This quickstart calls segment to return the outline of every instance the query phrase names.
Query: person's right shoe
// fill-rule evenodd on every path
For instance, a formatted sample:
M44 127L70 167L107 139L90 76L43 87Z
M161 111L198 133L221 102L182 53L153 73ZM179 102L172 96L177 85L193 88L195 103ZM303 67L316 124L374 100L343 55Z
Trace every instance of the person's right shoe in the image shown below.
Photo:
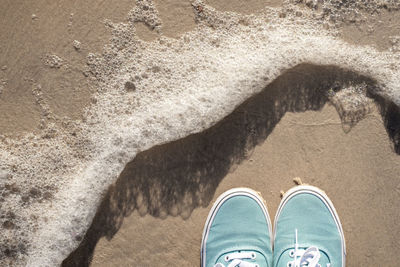
M274 227L274 266L279 267L287 266L290 267L306 266L319 267L344 267L346 254L344 237L342 227L337 213L332 203L323 191L315 187L306 185L302 185L293 188L285 194L276 213Z

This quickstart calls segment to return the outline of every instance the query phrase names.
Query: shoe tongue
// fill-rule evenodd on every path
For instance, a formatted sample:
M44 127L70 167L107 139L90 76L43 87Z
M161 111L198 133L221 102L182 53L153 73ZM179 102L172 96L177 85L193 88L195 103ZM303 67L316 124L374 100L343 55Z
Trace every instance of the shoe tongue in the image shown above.
M234 257L251 253L254 253L255 257L255 259L248 258L244 258L240 259L241 261L259 265L259 267L270 267L267 262L265 256L257 251L247 250L239 250L241 251L235 250L237 251L231 251L227 253L220 255L215 264L220 263L223 265L221 266L227 266L233 261L232 257ZM231 256L228 260L227 262L226 258L227 256Z
M295 249L294 248L291 248L284 250L278 258L276 264L277 262L276 267L286 267L288 263L294 260L294 258L290 256L290 252ZM318 262L321 266L322 267L327 267L330 262L328 255L323 250L319 250L320 254L320 258ZM304 247L299 247L299 249L305 250L308 248Z

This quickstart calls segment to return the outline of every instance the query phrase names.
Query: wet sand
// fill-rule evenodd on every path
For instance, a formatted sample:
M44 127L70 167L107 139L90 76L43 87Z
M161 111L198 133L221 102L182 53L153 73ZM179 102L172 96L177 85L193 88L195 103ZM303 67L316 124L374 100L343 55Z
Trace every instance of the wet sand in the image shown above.
M229 171L228 175L211 176L205 181L179 180L179 175L170 180L142 180L138 191L148 186L155 196L151 203L140 192L126 203L122 203L123 215L116 216L113 227L105 236L91 243L88 253L79 256L94 266L198 266L201 235L203 225L211 205L218 195L231 187L246 186L260 191L266 200L272 218L280 200L280 190L286 191L294 185L292 178L301 177L303 182L318 186L325 190L334 202L342 221L348 248L348 266L395 265L400 244L398 240L400 215L398 209L400 202L399 159L394 150L381 117L376 109L347 133L342 128L339 116L332 106L326 105L322 111L307 111L303 113L287 113L268 136L266 140L245 152L247 158L231 164L225 164L226 159L217 157ZM85 108L96 102L91 96L97 89L86 74L87 53L100 53L104 45L109 43L110 33L104 25L104 20L109 19L115 22L125 21L127 13L135 5L134 1L57 1L53 3L46 1L22 1L6 1L0 5L0 37L4 45L0 45L0 135L17 137L29 132L39 132L43 121L59 123L65 118L80 121L84 116ZM357 45L371 45L381 51L393 48L396 41L393 36L400 35L400 17L398 12L384 11L380 14L368 14L363 21L345 22L338 29L338 35L347 42ZM190 1L178 0L154 0L163 24L159 33L140 22L136 24L138 36L145 41L151 41L162 36L177 38L196 27L195 16ZM209 0L205 2L221 11L232 11L247 14L258 13L263 6L280 7L282 0L253 0L249 1ZM182 170L188 165L202 165L199 161L186 159L167 166L173 170L165 171L164 178L176 169ZM171 194L178 192L179 197L170 196L165 204L162 197L157 199L159 192L176 188ZM48 62L54 55L62 59L60 67ZM163 148L155 148L148 155L163 154ZM128 178L135 169L134 166L124 174ZM64 262L64 266L75 266L72 260ZM74 40L80 41L80 48L74 47ZM138 160L146 161L147 153ZM205 147L203 152L207 154L211 150ZM215 154L203 156L215 159ZM217 154L219 147L210 149ZM155 167L150 164L141 168ZM34 93L40 88L40 95ZM221 168L217 173L225 173Z
M397 259L397 251L400 247L397 237L400 233L398 226L400 216L398 209L400 202L400 184L397 178L400 171L398 156L394 153L380 116L376 110L360 122L348 133L343 132L340 119L334 107L328 104L320 111L309 111L302 113L287 113L264 142L249 153L249 157L229 172L216 187L208 206L195 208L189 216L167 216L163 214L156 216L149 215L145 207L140 206L120 222L121 228L113 235L101 238L95 249L91 266L198 266L202 228L214 200L222 193L230 188L242 186L249 187L261 192L266 201L272 219L280 201L280 190L286 191L294 185L292 178L301 177L302 181L322 188L332 200L339 214L344 230L347 246L347 266L395 266Z
M90 96L96 89L89 85L90 79L84 75L86 68L86 57L89 52L95 53L100 52L111 36L109 31L104 26L105 18L121 22L132 6L132 0L100 2L95 0L91 1L56 1L50 2L41 0L37 1L11 1L5 0L0 5L0 39L3 43L0 47L0 68L4 68L0 73L0 80L5 82L4 87L0 95L0 133L12 136L18 136L27 132L37 131L40 126L41 120L50 120L38 102L42 101L32 92L35 87L40 86L44 101L49 107L52 115L61 118L65 117L78 120L82 119L84 108L90 104ZM46 58L53 55L59 57L62 61L59 67L52 67L46 63ZM76 49L72 43L76 40L81 43L80 50Z
M40 84L44 100L49 107L51 115L60 118L82 119L84 109L91 104L91 94L96 91L85 74L88 53L100 53L111 37L110 32L103 24L106 19L116 22L125 21L126 14L136 5L132 0L99 2L95 0L60 1L49 4L45 1L20 1L6 1L1 5L0 14L0 38L3 44L0 49L0 134L11 136L15 136L34 131L41 127L40 122L51 120L39 103L41 100L31 92ZM400 33L398 12L385 12L378 14L365 14L364 20L344 23L339 30L340 36L350 43L357 45L371 45L381 50L388 49L396 40L392 38ZM162 22L161 34L156 32L142 23L137 23L137 33L144 41L152 41L161 35L177 39L184 33L196 27L195 18L190 0L156 0L155 4ZM259 13L265 6L278 7L282 5L282 0L255 0L247 1L209 0L205 2L221 11L231 11L246 14ZM60 68L53 68L45 64L46 56L56 55L63 60ZM72 43L76 40L82 44L78 51Z

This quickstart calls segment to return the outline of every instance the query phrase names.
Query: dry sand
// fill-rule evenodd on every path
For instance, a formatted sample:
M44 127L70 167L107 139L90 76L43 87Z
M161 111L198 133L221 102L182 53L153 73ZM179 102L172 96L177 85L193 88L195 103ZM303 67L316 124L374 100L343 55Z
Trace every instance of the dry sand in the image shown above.
M280 200L279 191L291 188L293 177L301 177L303 181L320 187L326 191L333 201L341 218L347 243L348 266L396 266L397 252L400 248L398 223L400 216L398 209L400 203L399 160L381 117L376 108L348 132L348 127L343 128L334 106L319 104L311 110L321 110L286 114L280 121L272 119L266 128L246 128L245 122L236 120L238 112L206 131L168 144L155 147L138 155L125 169L102 203L92 225L79 248L64 262L64 266L198 266L201 231L210 207L219 194L232 187L245 186L259 190L267 201L271 216L273 216ZM104 26L105 18L114 22L125 21L126 14L136 5L130 0L98 1L94 0L54 1L20 1L3 0L0 4L0 114L0 134L14 138L29 132L39 132L44 122L62 123L60 118L79 120L83 119L85 108L97 102L91 96L97 91L87 74L87 53L100 52L111 36ZM400 48L400 18L399 12L385 9L378 14L365 12L355 19L347 17L337 25L337 35L347 42L357 45L370 45L382 51ZM136 23L138 37L145 41L152 41L162 36L177 38L196 27L195 15L190 0L155 0L162 26L158 31L141 22ZM263 6L280 7L283 2L278 0L261 1L205 0L219 11L231 11L247 14L258 13ZM242 143L242 128L248 132L257 131L252 144ZM74 46L74 40L80 41L80 48ZM42 94L34 93L39 84ZM307 10L307 5L297 0ZM61 65L55 63L59 57Z
M399 158L393 151L379 114L375 111L359 123L348 133L343 132L340 119L334 107L327 105L320 112L310 111L302 113L287 113L264 142L249 153L248 158L229 172L220 182L213 185L215 193L205 198L204 206L193 205L194 211L188 216L151 216L146 211L146 206L128 212L127 217L118 221L116 233L100 239L95 248L91 266L198 266L202 229L211 205L218 195L233 187L246 186L261 192L267 203L272 219L279 204L281 190L285 191L294 186L292 179L300 176L303 182L318 186L326 191L337 209L343 225L347 244L347 266L395 266L397 262L397 251L400 247L397 237L400 233L398 223L400 216L398 209L400 202L400 183L397 178L400 171ZM179 210L185 204L179 203L171 209ZM171 187L166 180L162 186ZM201 164L196 161L189 164ZM174 166L178 169L185 166ZM212 198L208 205L208 197Z

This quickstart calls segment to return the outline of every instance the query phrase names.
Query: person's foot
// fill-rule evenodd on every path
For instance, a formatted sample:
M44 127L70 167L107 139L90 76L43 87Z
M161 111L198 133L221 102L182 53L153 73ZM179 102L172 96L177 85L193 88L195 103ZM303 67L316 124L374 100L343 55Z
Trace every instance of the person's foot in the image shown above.
M292 188L284 195L276 214L274 228L274 266L278 267L283 266L313 266L330 267L345 266L345 242L342 227L337 213L332 203L322 190L312 186L303 185Z
M214 204L208 216L203 232L201 250L201 267L222 267L229 266L256 267L272 267L271 223L267 209L263 202L262 198L253 190L245 188L235 188L226 192L219 197Z

